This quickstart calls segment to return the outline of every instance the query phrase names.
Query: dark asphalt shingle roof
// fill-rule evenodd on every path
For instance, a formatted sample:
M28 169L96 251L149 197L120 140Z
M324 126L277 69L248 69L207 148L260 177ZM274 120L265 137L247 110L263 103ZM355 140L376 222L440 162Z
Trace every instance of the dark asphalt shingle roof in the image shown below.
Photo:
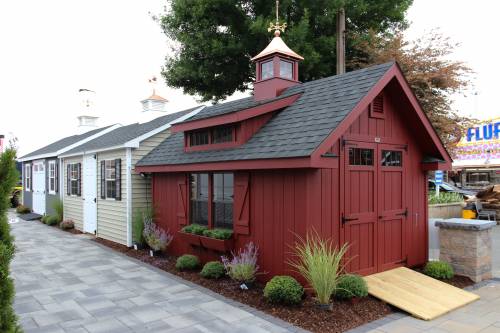
M120 127L95 139L77 147L65 153L67 155L102 149L122 145L129 141L141 136L177 119L195 110L197 108L193 108L173 113L160 117L145 123L136 123L129 125Z
M292 87L286 90L281 97L298 93L302 93L301 97L292 105L279 112L243 145L230 149L190 152L184 152L184 138L183 133L177 133L168 138L137 163L140 166L182 164L242 160L299 157L309 156L352 110L389 69L394 64L392 62L313 81ZM215 107L207 107L196 115L198 119L241 110L253 104L246 98L241 100L223 104ZM231 108L222 106L231 104Z
M80 141L90 137L112 126L108 126L106 127L100 128L83 133L83 134L66 137L41 148L21 157L23 159L31 157L34 157L39 155L52 154L56 155L58 151L64 148L74 144Z

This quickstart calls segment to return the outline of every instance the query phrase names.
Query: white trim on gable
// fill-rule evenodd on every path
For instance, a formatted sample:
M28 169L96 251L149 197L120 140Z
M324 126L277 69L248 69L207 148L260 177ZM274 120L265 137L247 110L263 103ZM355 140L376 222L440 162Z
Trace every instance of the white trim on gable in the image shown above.
M34 160L57 156L58 157L65 152L66 152L81 145L101 136L108 133L123 125L119 124L115 124L97 133L75 143L71 145L65 147L57 151L49 153L34 156L30 156L23 158L18 159L19 162L31 161Z

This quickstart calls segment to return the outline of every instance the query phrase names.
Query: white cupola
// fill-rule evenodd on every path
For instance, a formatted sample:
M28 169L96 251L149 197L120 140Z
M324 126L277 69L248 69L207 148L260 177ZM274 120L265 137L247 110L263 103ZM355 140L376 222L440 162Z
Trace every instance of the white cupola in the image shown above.
M157 81L156 77L152 77L149 81L152 88L152 94L147 98L141 101L142 106L142 110L140 118L140 122L146 122L162 116L166 114L168 110L167 111L167 107L168 100L161 96L156 93L156 87Z
M97 114L95 107L95 92L88 89L82 88L78 90L81 104L78 117L77 115L78 123L78 132L83 133L97 128L99 116Z

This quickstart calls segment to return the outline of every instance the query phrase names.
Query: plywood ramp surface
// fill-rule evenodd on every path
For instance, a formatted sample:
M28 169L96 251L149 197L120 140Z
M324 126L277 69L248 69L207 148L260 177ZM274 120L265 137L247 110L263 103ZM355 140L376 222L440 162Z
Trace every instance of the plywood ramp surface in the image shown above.
M431 320L474 301L479 299L478 295L468 292L409 269L404 267L394 269L364 277L368 286L369 294L409 313L418 318L426 320Z

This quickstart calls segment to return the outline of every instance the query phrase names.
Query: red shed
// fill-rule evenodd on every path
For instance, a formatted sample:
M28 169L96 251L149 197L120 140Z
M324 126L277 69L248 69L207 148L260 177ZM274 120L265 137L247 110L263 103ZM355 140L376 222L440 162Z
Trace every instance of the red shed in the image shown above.
M222 227L234 229L234 248L239 249L251 240L260 247L260 268L268 273L265 278L290 272L287 263L296 235L305 236L307 231L313 230L339 244L351 244L347 255L352 259L347 270L365 275L403 265L412 267L427 262L427 170L450 169L451 159L416 99L397 64L389 63L305 83L298 82L298 63L302 58L287 47L277 33L269 46L254 59L257 69L254 96L205 108L191 118L173 126L173 134L137 164L136 172L152 173L153 197L158 225L175 233L189 223L206 224L209 228ZM196 253L206 260L219 255L208 247L190 245L180 237L175 237L169 251L175 254Z

